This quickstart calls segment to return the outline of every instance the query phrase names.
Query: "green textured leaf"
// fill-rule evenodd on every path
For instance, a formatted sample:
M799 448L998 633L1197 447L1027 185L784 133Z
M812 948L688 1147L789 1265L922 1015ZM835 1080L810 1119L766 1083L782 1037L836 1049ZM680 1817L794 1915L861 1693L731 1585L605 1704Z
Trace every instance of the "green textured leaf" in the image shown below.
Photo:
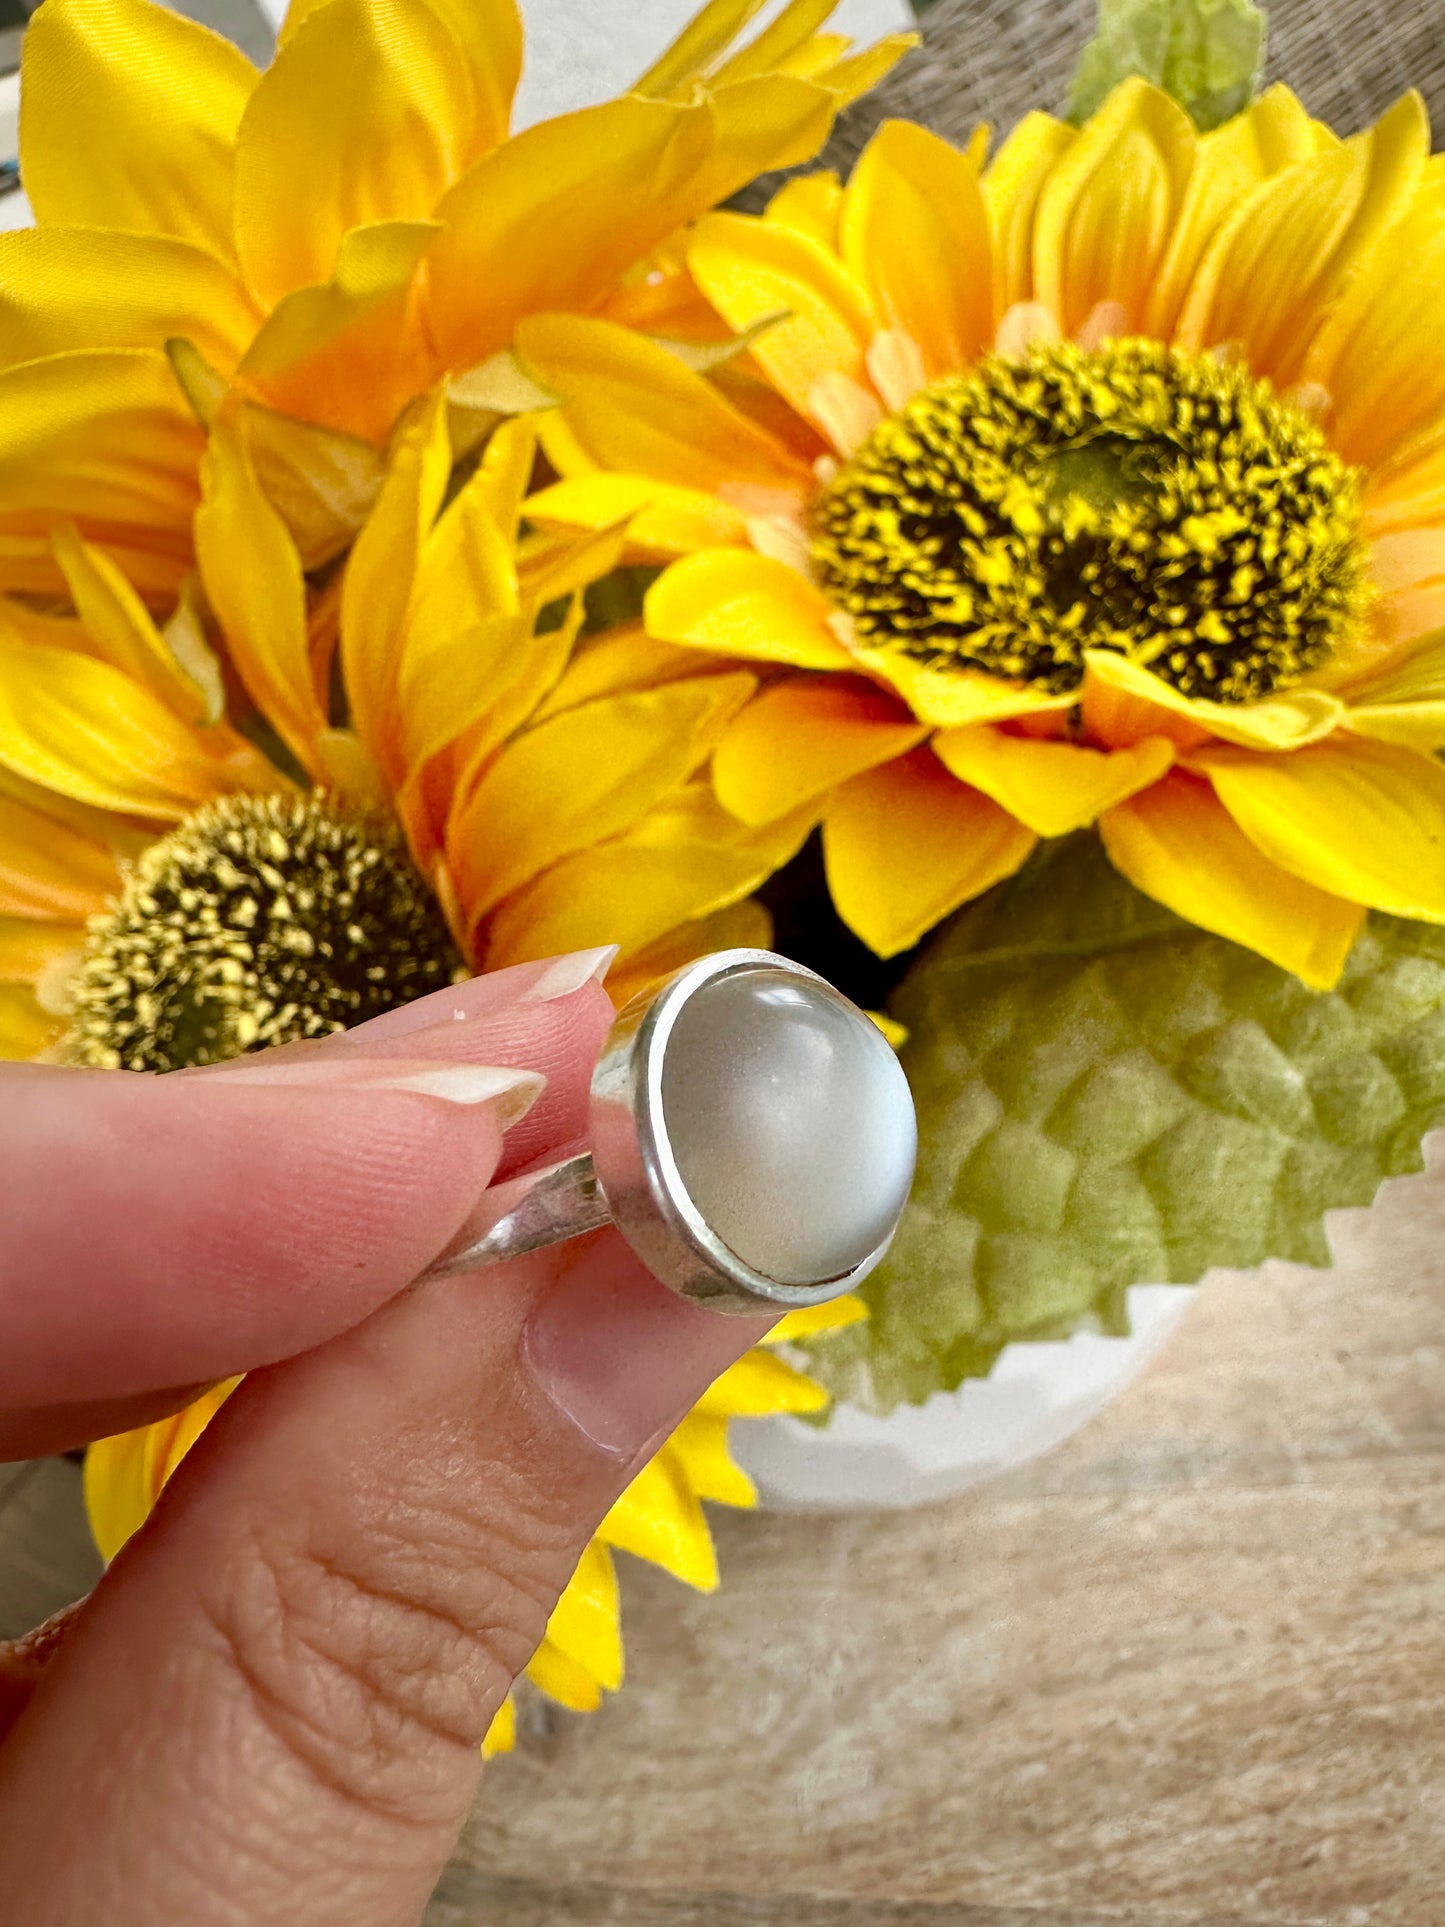
M1077 126L1090 116L1121 81L1136 75L1155 83L1183 106L1203 131L1217 127L1244 109L1257 92L1263 65L1266 16L1251 0L1099 0L1098 30L1081 55L1071 86L1065 117Z
M1445 1118L1445 930L1373 915L1335 992L1318 993L1253 953L1185 924L1132 889L1110 866L1095 838L1049 844L1022 874L947 924L910 970L889 1006L911 1033L902 1053L920 1114L920 1166L913 1196L890 1257L864 1288L874 1317L817 1345L809 1365L838 1395L884 1410L987 1372L1007 1341L1060 1337L1080 1328L1126 1331L1125 1293L1133 1282L1195 1282L1212 1266L1251 1268L1272 1256L1323 1266L1330 1261L1322 1217L1332 1207L1368 1205L1384 1177L1422 1169L1421 1139Z

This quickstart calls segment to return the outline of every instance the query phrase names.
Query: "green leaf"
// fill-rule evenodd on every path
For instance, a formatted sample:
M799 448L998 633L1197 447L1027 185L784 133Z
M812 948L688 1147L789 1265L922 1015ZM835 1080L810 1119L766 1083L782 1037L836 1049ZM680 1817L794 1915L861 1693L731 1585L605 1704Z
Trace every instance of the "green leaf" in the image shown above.
M1122 80L1138 75L1158 85L1188 111L1202 131L1217 127L1244 109L1258 90L1263 64L1266 16L1251 0L1099 0L1098 30L1081 55L1071 86L1065 117L1076 126L1088 118Z
M945 925L902 982L889 1008L910 1030L901 1054L919 1109L921 1159L913 1196L889 1258L863 1289L874 1316L811 1350L810 1367L837 1395L885 1410L986 1373L1008 1341L1059 1337L1082 1328L1124 1332L1126 1287L1139 1282L1195 1282L1212 1266L1252 1268L1272 1256L1326 1266L1325 1211L1369 1204L1384 1177L1422 1169L1421 1139L1445 1118L1445 930L1372 915L1336 990L1320 994L1251 952L1185 924L1133 890L1111 867L1094 837L1050 843L1023 873Z

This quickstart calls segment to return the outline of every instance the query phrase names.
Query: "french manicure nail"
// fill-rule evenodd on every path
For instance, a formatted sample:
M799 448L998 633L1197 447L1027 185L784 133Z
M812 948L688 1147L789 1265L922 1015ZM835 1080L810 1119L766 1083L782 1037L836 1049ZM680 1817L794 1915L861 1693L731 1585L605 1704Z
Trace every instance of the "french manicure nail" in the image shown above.
M394 1092L426 1096L462 1106L492 1104L503 1128L509 1128L527 1114L546 1086L545 1076L533 1071L473 1064L393 1059L382 1069L379 1060L348 1057L284 1059L271 1063L239 1061L227 1068L226 1083L300 1088Z
M561 956L552 960L532 985L522 993L519 1002L547 1002L556 1001L575 993L590 983L600 983L618 954L620 946L612 944Z
M614 1236L602 1236L578 1252L566 1271L545 1289L529 1316L522 1338L522 1351L542 1392L591 1442L614 1457L630 1459L677 1424L716 1377L770 1330L773 1319L723 1316L690 1303L655 1280Z

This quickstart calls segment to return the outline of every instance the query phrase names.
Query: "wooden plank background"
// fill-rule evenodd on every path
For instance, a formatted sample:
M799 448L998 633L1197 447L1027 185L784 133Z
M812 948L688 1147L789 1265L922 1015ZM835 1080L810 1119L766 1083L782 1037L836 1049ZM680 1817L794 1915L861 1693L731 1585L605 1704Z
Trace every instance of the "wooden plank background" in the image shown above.
M1341 1214L1333 1272L1284 1267L1211 1278L1163 1358L1106 1415L1057 1454L975 1494L915 1513L802 1519L718 1514L724 1589L708 1600L630 1562L624 1576L630 1679L621 1696L590 1720L530 1708L517 1754L490 1767L476 1815L430 1909L428 1927L1169 1927L1438 1927L1445 1923L1445 1170L1396 1184L1376 1212ZM76 1467L54 1461L0 1472L0 1633L12 1633L86 1588L95 1570L79 1517Z

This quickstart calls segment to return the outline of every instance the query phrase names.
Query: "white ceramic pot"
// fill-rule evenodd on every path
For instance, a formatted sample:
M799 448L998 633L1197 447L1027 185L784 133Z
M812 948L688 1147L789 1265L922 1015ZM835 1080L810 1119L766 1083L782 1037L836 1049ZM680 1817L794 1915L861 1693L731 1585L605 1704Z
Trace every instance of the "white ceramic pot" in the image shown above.
M937 1393L925 1403L878 1416L844 1403L821 1429L790 1417L735 1421L730 1430L734 1454L758 1484L761 1505L776 1510L838 1510L909 1507L949 1497L1049 1451L1085 1425L1130 1383L1165 1343L1192 1297L1193 1287L1142 1285L1127 1293L1131 1334L1122 1338L1084 1332L1063 1341L1009 1345L987 1378L967 1381L956 1393Z

